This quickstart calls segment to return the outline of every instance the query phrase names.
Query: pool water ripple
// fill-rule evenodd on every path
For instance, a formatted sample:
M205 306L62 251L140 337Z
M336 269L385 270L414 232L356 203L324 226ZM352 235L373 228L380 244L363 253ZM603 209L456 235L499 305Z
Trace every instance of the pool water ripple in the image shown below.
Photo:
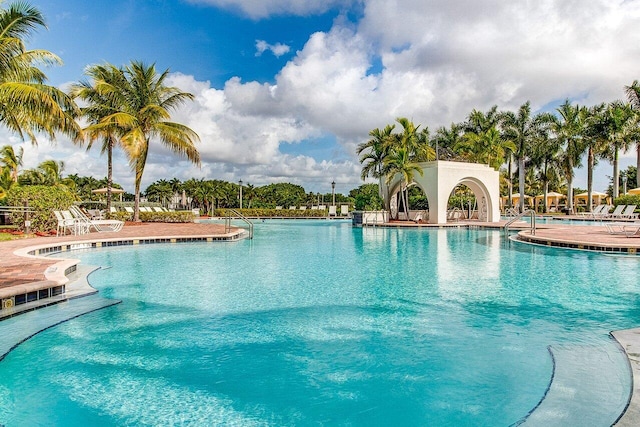
M89 277L102 296L122 300L121 304L77 318L39 334L10 353L0 366L0 423L19 426L48 419L48 425L310 425L512 425L537 405L547 388L554 367L547 346L562 348L612 345L607 332L635 326L640 308L639 269L637 260L510 244L495 230L447 230L353 229L348 223L268 221L257 225L254 240L215 244L154 245L73 252L83 263L114 266ZM620 389L630 388L629 376L620 375ZM614 401L609 415L612 422L620 414Z

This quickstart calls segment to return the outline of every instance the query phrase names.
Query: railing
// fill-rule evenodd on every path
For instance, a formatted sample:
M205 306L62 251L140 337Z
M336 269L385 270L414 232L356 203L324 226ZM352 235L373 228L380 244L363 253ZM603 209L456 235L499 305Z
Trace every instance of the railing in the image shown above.
M253 239L253 228L254 226L252 222L235 209L227 209L227 214L225 218L225 233L228 233L231 229L231 220L236 217L241 220L245 222L249 227L249 239Z
M508 221L504 226L505 234L508 238L509 232L509 227L516 221L529 214L531 218L531 234L535 236L536 228L536 213L533 209L528 209L517 215L513 218Z

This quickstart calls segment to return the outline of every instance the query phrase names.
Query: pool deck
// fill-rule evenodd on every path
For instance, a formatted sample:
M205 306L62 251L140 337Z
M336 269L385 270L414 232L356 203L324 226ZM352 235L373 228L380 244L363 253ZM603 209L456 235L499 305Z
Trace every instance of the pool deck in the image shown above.
M78 236L42 237L26 238L0 242L0 290L10 287L28 284L33 282L50 281L66 284L69 266L74 266L73 271L79 260L72 259L56 259L43 256L48 253L69 251L77 248L130 245L150 243L175 243L192 241L236 240L242 237L243 231L236 228L227 233L223 224L197 223L179 224L147 223L140 225L127 225L118 233L94 233ZM610 234L604 224L592 225L538 224L535 235L531 235L529 223L520 222L513 225L510 229L519 230L518 238L530 243L581 250L587 250L619 254L626 256L640 256L640 234L630 238L622 234ZM640 425L640 328L612 332L612 334L624 349L631 366L633 378L633 389L628 407L616 424L620 426ZM416 224L411 222L394 222L377 226L391 227L450 228L504 228L505 220L498 223L467 222L461 221L445 225Z

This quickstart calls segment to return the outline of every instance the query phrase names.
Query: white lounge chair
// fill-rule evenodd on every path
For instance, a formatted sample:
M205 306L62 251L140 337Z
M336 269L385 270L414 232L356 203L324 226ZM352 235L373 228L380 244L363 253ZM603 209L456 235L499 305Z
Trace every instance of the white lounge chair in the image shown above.
M604 217L607 218L620 218L621 213L622 213L626 206L627 205L618 205L613 212L605 215Z
M76 206L70 207L70 211L77 221L77 224L81 224L83 232L89 232L92 227L98 232L117 232L121 230L124 224L124 221L114 220L92 220L88 217Z
M73 222L73 235L85 234L89 232L89 228L85 221L80 221L72 214L70 210L64 210L60 212L64 219L69 222ZM73 205L70 209L75 208Z
M329 210L328 214L331 218L331 216L336 216L337 214L336 210L336 206L332 205L333 206L329 206Z
M301 206L300 209L302 211L304 211L308 208L305 206Z
M327 209L326 206L327 205L319 205L319 210L321 210L325 211Z
M622 223L605 223L605 226L607 230L608 234L615 235L622 234L626 234L625 226L629 225L628 224Z
M348 205L341 205L341 209L340 214L342 216L349 216Z
M159 207L153 207L153 211L158 212L163 212L163 208Z
M296 206L291 206L290 205L289 210L296 210Z
M284 208L281 206L276 206L275 209L277 210L281 210Z
M134 213L134 209L131 207L128 206L124 207L124 208L127 213L131 213L132 214Z
M605 204L604 204L596 206L591 212L584 212L580 213L580 216L590 218L597 218L607 213L610 209L609 205Z
M627 205L626 207L620 215L621 218L624 218L633 219L638 217L638 215L634 213L635 209L636 209L636 205Z
M62 213L59 211L53 211L55 218L56 216L57 224L56 236L59 236L62 232L62 235L66 235L67 230L75 235L76 231L75 228L76 224L76 220L74 218L68 219L63 217ZM69 214L71 217L70 213Z

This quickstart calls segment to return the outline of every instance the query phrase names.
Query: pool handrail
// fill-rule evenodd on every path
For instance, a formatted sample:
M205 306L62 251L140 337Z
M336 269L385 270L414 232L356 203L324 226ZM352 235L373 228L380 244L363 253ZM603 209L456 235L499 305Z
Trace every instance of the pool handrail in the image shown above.
M507 222L504 227L505 233L508 238L509 232L509 227L516 221L520 219L526 215L530 215L531 219L531 235L535 235L536 229L536 212L531 209L527 209L513 218L508 221Z
M231 228L231 219L236 217L248 224L249 228L249 239L253 239L253 224L250 220L235 209L227 209L227 214L225 218L225 233L229 232Z

